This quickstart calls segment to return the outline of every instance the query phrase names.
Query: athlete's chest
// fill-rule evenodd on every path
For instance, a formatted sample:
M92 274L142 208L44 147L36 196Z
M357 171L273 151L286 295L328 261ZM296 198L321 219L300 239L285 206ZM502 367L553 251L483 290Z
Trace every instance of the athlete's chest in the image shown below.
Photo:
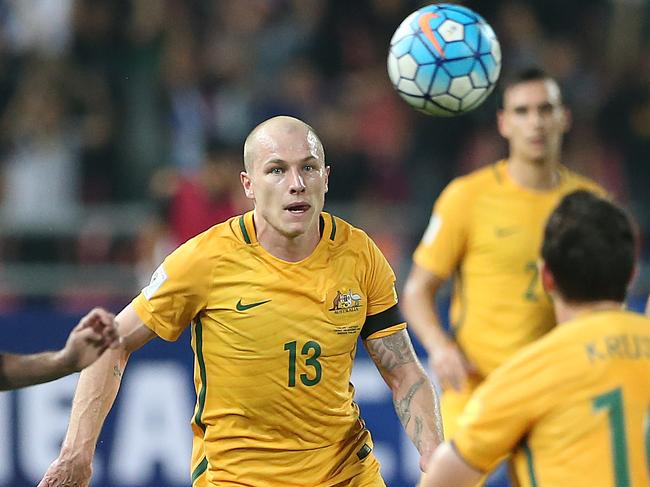
M328 353L346 353L352 350L365 320L368 302L364 274L355 261L344 257L336 259L324 259L304 265L289 266L263 260L244 259L227 263L230 271L218 274L222 277L216 278L202 315L203 326L207 337L229 349L256 351L263 354L270 350L282 350L286 344L316 342L327 347Z
M525 266L536 259L539 252L545 221L557 202L559 197L520 197L506 193L496 194L484 198L473 208L468 234L466 258L471 262L481 265L489 266L491 270L512 270L513 265Z

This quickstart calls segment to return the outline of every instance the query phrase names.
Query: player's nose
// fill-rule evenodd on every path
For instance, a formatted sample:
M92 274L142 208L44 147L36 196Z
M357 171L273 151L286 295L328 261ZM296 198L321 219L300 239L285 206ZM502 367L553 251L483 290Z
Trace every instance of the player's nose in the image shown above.
M290 172L290 192L295 193L303 192L306 187L303 177L299 170L293 168Z

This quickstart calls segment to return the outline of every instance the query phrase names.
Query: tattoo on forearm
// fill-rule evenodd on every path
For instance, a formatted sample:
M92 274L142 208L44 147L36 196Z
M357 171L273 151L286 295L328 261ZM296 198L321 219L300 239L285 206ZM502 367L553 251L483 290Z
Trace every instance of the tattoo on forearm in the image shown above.
M400 399L393 399L395 410L405 430L411 418L411 403L414 396L424 383L425 379L422 378L410 387L404 398Z
M418 451L421 452L422 443L422 439L421 437L423 429L423 422L421 416L416 416L415 421L415 428L412 440Z
M414 361L415 355L411 344L405 331L401 331L393 334L387 337L368 341L367 346L369 352L375 362L387 371L392 371L397 367Z
M119 379L120 380L121 380L123 372L121 370L119 366L119 364L115 364L113 368L113 375Z

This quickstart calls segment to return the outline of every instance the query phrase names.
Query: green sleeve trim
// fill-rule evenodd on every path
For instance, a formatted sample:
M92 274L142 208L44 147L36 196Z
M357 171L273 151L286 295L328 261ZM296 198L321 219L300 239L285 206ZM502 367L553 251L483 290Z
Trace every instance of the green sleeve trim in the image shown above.
M535 472L533 457L531 449L528 445L527 441L525 441L522 447L525 454L530 482L531 487L538 487L538 484Z
M201 387L197 398L198 404L197 410L193 421L205 432L206 427L202 420L202 415L204 410L207 384L207 379L206 368L202 348L202 325L201 320L197 317L195 328L196 354L199 370L201 383Z
M206 470L208 465L207 457L204 457L194 470L191 475L191 484L195 484L194 483L198 477L199 478Z

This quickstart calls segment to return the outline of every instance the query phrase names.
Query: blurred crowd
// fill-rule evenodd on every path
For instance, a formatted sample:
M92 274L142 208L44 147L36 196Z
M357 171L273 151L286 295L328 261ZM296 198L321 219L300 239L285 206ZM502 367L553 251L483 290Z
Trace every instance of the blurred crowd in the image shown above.
M496 94L473 113L454 118L430 118L409 108L392 90L386 71L387 45L400 20L425 3L399 0L0 0L0 293L10 296L12 287L1 269L14 263L127 266L138 270L133 282L119 287L124 296L131 296L170 249L208 227L250 207L238 185L243 140L253 126L274 114L292 114L310 123L321 136L332 171L327 207L370 231L400 273L425 224L435 197L450 178L505 156L505 145L495 130ZM461 3L479 12L494 27L503 48L503 75L535 63L559 79L573 116L573 128L566 140L563 163L597 180L633 211L641 225L647 254L650 230L650 5L646 0L483 0ZM110 218L97 218L94 209L116 207ZM88 286L52 291L78 297ZM130 211L140 204L148 211Z

